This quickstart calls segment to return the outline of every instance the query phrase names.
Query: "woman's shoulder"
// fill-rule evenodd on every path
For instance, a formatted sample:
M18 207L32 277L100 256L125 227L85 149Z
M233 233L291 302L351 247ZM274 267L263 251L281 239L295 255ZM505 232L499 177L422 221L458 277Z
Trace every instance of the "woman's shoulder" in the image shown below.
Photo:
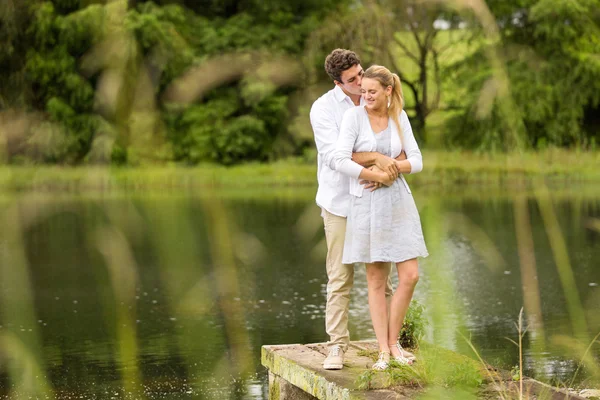
M344 118L352 118L354 119L358 117L363 111L363 106L354 106L345 111L344 116Z
M343 120L344 120L346 124L351 124L354 126L360 127L362 125L361 121L362 115L360 114L364 114L363 106L357 106L347 109L343 116Z
M408 116L405 110L403 108L402 111L400 113L400 118L401 120L405 119L408 120Z

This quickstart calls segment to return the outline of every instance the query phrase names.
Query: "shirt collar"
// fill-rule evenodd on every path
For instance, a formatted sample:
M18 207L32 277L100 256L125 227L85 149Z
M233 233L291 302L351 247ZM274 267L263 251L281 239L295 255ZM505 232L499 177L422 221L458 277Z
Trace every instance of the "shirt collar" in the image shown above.
M343 102L347 97L349 100L349 95L348 97L341 88L337 85L334 88L334 95L336 99L339 102Z
M334 88L334 96L337 101L341 103L342 102L346 99L347 99L353 104L354 104L352 100L350 98L337 84ZM364 100L361 95L359 102L359 106L364 104Z

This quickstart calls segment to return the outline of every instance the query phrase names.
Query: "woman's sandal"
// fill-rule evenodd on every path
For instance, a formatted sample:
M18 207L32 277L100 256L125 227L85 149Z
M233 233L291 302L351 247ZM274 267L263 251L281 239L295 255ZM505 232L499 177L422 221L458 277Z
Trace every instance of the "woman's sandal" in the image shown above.
M388 352L380 352L378 358L377 362L376 362L372 365L372 369L376 371L383 371L389 368L390 353Z
M403 349L398 340L396 343L392 344L391 343L389 347L394 346L397 348L401 355L399 356L394 356L393 359L400 364L407 365L411 365L416 361L416 357L414 355L407 351ZM410 354L409 356L405 356L404 354Z

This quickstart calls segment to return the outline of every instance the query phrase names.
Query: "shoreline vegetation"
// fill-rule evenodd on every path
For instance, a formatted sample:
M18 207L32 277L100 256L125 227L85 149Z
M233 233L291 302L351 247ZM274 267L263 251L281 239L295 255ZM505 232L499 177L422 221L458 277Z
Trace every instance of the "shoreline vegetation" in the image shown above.
M245 191L272 189L294 189L316 187L316 160L292 158L269 163L249 163L228 167L212 164L188 166L174 164L128 167L100 166L85 166L71 167L44 165L0 166L0 190L7 192L20 192L25 191L81 193L99 191L103 192L184 190ZM600 151L576 151L552 149L546 151L518 153L480 153L457 151L423 150L425 166L423 172L407 177L408 181L420 192L466 190L479 191L483 188L498 192L506 189L528 191L535 182L542 182L554 189L577 189L584 193L600 194Z

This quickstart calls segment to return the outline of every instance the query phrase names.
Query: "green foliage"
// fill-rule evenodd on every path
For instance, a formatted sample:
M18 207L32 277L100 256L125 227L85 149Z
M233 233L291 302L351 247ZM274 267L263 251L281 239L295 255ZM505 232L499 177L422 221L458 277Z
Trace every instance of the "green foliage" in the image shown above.
M355 382L356 387L361 390L370 390L372 386L373 379L375 375L375 371L370 369L363 372L363 373L359 375Z
M234 89L231 88L223 91L215 91L209 100L203 103L191 106L183 110L171 110L167 119L167 123L176 159L193 163L204 161L219 162L227 165L249 159L258 160L267 160L272 146L287 110L286 104L287 96L268 96L253 107L249 107L243 103Z
M92 113L95 92L91 82L79 73L77 57L86 51L99 33L97 18L102 17L102 7L94 6L66 17L57 14L52 3L44 2L38 6L33 14L33 22L30 26L28 32L34 45L28 52L25 64L26 77L33 90L33 104L42 109L48 114L54 126L44 134L33 135L37 138L60 133L61 141L51 140L53 144L46 150L36 152L43 162L60 162L75 163L83 159L90 148L100 117ZM42 143L50 140L46 138Z
M502 118L499 110L504 99L497 98L493 92L485 93L481 91L493 76L488 49L484 47L463 61L448 79L465 84L470 94L464 103L465 111L454 117L448 124L446 140L447 145L492 150L508 150L507 139L507 118L522 121L527 145L534 148L543 148L547 146L590 146L596 141L600 130L597 125L585 123L586 110L597 110L600 105L600 60L597 56L600 52L600 19L596 1L584 0L539 0L526 2L514 1L499 3L491 2L492 9L503 16L521 14L522 22L502 25L503 34L501 42L487 45L502 49L500 62L506 67L510 84L510 94L517 107L516 114ZM485 112L485 103L491 103L491 112Z
M391 361L388 369L383 372L383 383L386 387L399 385L425 388L432 386L437 387L475 389L479 387L484 383L483 371L480 365L474 360L456 353L430 344L423 344L415 354L418 361L411 365L406 365ZM373 386L374 380L378 378L378 374L371 370L366 370L356 379L355 384L359 389L367 389ZM374 361L377 357L376 351L369 355Z
M185 70L191 66L194 60L194 52L186 40L179 32L181 25L185 26L187 16L184 9L175 5L159 7L152 3L143 3L136 9L129 11L124 22L125 27L134 37L143 54L147 55L151 53L151 58L157 63L162 64L162 73L159 88L162 89L174 79L180 76ZM194 22L198 22L197 18Z
M127 3L119 2L101 4L70 0L33 1L28 5L29 19L22 30L29 44L21 65L12 67L15 73L22 71L28 91L20 87L21 94L26 93L28 106L47 115L54 128L65 135L59 150L53 146L50 156L41 157L43 161L75 163L85 160L100 127L108 123L118 132L110 159L119 164L131 159L129 148L135 141L131 134L145 134L135 131L134 113L140 102L157 106L144 114L156 121L155 125L148 124L142 127L166 136L171 143L175 160L190 163L205 161L229 164L250 160L266 160L273 157L274 142L283 141L292 144L279 147L291 152L297 151L287 133L288 95L294 89L271 82L268 71L262 71L253 63L249 63L247 72L226 82L194 103L186 106L161 104L165 89L192 67L225 53L256 52L273 55L298 54L303 51L305 39L318 23L317 15L323 15L334 2L250 2L237 6L234 13L216 3L208 5L208 10L188 3L189 8L173 4L160 4L142 1L122 14L119 7ZM0 48L0 65L11 57L12 47ZM146 71L152 87L139 92ZM11 32L0 24L0 43ZM0 102L11 98L1 91L10 85L0 84ZM99 82L109 91L96 94ZM103 81L104 72L111 70L111 80ZM154 102L142 98L146 95L155 96ZM14 47L12 35L8 44Z
M114 145L110 156L112 164L117 165L125 165L128 159L127 150L119 144L115 144L117 145Z
M400 344L404 347L411 348L418 348L419 342L422 338L425 332L425 319L423 315L424 308L418 301L413 299L408 309L399 337Z
M513 366L510 372L511 378L514 381L519 381L520 379L520 370L519 365L514 365L516 366Z
M263 161L285 156L304 154L313 143L307 122L300 134L290 120L290 104L306 109L312 98L297 102L297 89L303 89L308 78L302 70L291 80L279 81L251 57L292 56L304 67L314 65L324 79L322 63L331 46L344 46L346 38L362 39L342 24L332 43L320 43L312 34L330 18L338 22L350 21L365 4L348 1L251 0L243 1L167 1L105 2L73 0L22 0L0 8L0 66L5 78L0 83L0 108L20 108L46 118L48 128L21 140L36 145L10 147L17 152L8 159L29 158L33 161L77 163L96 158L88 154L105 128L114 133L105 143L115 143L115 149L103 153L115 163L131 162L146 150L129 148L138 145L135 134L166 138L167 142L154 147L154 159L170 159L191 164L207 161L228 165L250 160ZM473 35L465 35L441 63L441 75L446 77L441 103L454 109L452 117L438 125L447 127L443 139L448 146L493 150L507 150L507 117L498 98L481 96L481 90L493 75L487 46L498 46L510 80L510 94L517 107L511 118L518 121L528 146L535 148L577 145L594 149L600 139L600 126L594 116L600 107L600 19L596 0L489 0L489 4L501 27L501 42L488 44L476 39L478 51L466 50L469 37L478 33L472 16L462 14L463 21L469 21ZM249 55L248 67L219 83L216 88L186 105L165 104L166 90L190 69L225 54ZM367 30L376 39L366 42L364 56L381 54L410 80L417 76L410 58L400 55L400 48L379 46L385 34L414 53L410 31L387 32L398 28L394 23L381 30L371 30L372 22L367 17ZM461 18L455 13L437 7L431 11L443 16L457 26ZM444 30L432 37L442 49L452 44ZM405 90L409 107L415 100L413 91L407 83ZM431 58L425 76L434 75ZM135 116L144 115L148 122L140 125ZM429 99L436 98L433 85L429 85ZM42 151L43 142L52 144L48 151ZM306 112L295 117L307 121ZM416 128L420 118L413 118Z

